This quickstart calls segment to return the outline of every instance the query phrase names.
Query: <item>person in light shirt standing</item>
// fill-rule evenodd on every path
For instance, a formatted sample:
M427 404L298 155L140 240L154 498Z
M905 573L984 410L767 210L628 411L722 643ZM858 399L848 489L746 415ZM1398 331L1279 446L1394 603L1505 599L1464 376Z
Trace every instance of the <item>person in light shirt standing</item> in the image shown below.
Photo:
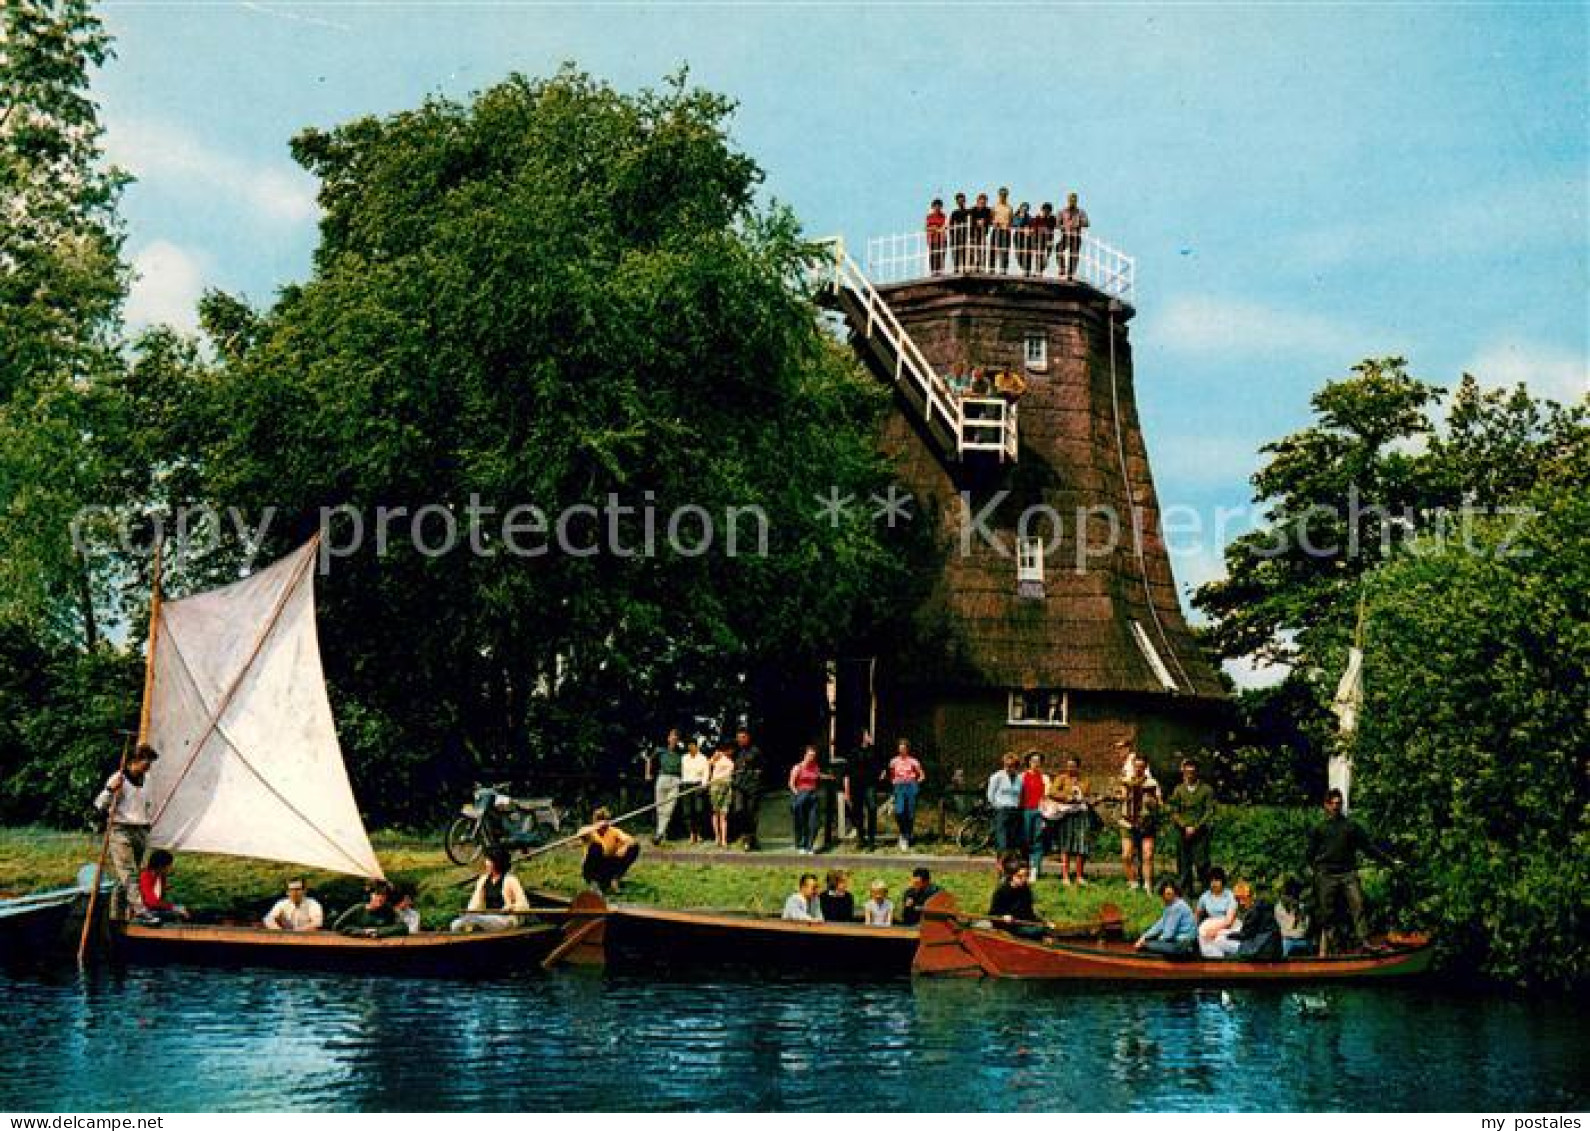
M140 744L128 760L124 770L112 774L94 803L95 809L104 814L110 823L108 846L109 860L118 878L119 890L130 918L145 925L158 923L158 917L152 915L143 900L140 889L140 876L154 813L154 799L148 787L147 775L160 753L152 746Z
M912 845L914 834L914 822L919 791L925 780L925 773L921 764L912 754L910 740L902 737L897 744L897 753L888 765L887 770L893 790L894 813L899 830L898 848L902 851L908 851Z
M288 881L284 897L273 906L263 919L262 924L267 929L294 932L320 930L324 924L324 912L321 904L307 894L305 883L300 877Z

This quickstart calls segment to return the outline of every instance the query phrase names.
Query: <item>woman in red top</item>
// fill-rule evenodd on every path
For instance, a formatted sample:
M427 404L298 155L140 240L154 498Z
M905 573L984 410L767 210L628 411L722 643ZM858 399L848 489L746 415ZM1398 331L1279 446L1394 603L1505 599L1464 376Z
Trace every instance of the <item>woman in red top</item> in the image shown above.
M819 786L823 776L818 760L818 751L814 745L807 745L804 751L802 761L790 769L789 786L792 795L791 806L797 851L801 854L814 854L819 820Z
M944 265L948 218L943 211L943 201L935 197L931 203L925 222L926 239L930 263L930 273L936 275L941 273Z
M1047 848L1044 822L1042 816L1042 804L1047 788L1047 780L1043 772L1043 755L1037 751L1030 751L1027 756L1027 766L1021 778L1021 803L1024 837L1028 849L1031 878L1036 879Z
M151 853L139 879L139 888L147 913L162 922L184 920L189 917L187 911L167 898L169 875L175 860L170 852L162 849L157 849Z
M893 789L894 813L900 834L898 846L902 852L910 849L914 836L914 820L919 789L925 781L925 773L920 762L912 755L910 740L903 738L898 743L896 756L889 762L888 773Z

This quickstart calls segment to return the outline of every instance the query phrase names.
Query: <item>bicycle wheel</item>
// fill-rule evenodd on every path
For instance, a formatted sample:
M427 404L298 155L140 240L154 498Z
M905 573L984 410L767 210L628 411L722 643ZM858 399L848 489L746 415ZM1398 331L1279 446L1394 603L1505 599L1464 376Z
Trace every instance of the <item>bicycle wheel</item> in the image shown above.
M979 813L972 813L962 820L955 833L955 842L960 850L969 855L977 855L987 850L993 842L991 818Z
M455 864L462 866L473 864L480 859L484 846L475 838L476 822L469 817L458 817L448 828L444 836L444 850L448 858Z

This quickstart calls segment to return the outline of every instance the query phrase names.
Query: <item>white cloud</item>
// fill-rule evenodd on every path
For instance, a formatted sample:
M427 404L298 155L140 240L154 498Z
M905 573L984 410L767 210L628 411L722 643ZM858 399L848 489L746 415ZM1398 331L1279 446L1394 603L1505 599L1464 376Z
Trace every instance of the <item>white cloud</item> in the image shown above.
M201 254L189 251L167 241L157 240L133 255L132 264L136 277L131 288L126 309L126 319L135 329L165 323L190 332L197 328L197 304L204 287L204 262Z
M1346 343L1362 341L1367 334L1329 318L1228 298L1205 295L1182 295L1173 297L1157 315L1144 338L1169 351L1230 357L1271 355L1280 352L1339 353Z
M146 119L113 119L107 124L106 149L111 160L147 183L173 185L234 202L268 222L290 225L312 222L318 217L315 179L285 160L273 163L255 162L216 150L179 126Z
M1223 670L1233 679L1240 689L1255 689L1273 686L1283 681L1291 671L1290 667L1280 664L1260 666L1250 659L1244 658L1233 660L1227 660L1222 665Z
M1482 348L1464 368L1484 385L1509 387L1523 381L1535 396L1544 396L1565 404L1577 403L1590 394L1590 360L1584 354L1565 349L1532 343L1498 341Z

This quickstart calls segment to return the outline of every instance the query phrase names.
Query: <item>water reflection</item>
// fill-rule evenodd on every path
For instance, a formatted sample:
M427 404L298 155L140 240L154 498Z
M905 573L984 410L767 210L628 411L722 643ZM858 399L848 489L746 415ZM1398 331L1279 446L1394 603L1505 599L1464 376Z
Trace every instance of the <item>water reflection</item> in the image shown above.
M968 982L652 981L587 974L468 983L169 969L89 977L0 976L13 1023L0 1036L0 1108L15 1110L243 1110L294 1107L323 1110L688 1109L807 1110L1442 1109L1446 1110L1583 1108L1590 1096L1581 1079L1587 1046L1567 1003L1453 997L1425 987L1329 990L1329 1012L1308 1020L1285 991L1089 991L1034 985ZM166 1071L127 1073L126 1052L134 1047Z

